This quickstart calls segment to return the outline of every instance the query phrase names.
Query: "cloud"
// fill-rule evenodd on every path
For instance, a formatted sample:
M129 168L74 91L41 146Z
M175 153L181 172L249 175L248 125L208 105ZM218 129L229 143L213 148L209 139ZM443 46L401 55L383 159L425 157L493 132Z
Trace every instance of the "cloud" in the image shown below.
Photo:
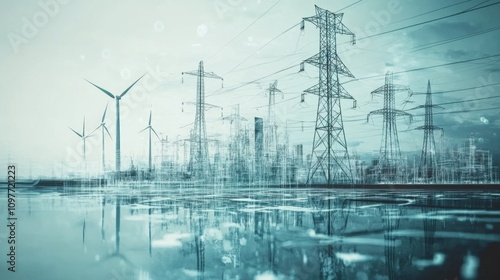
M417 45L439 41L440 41L446 38L452 38L461 36L473 33L479 31L480 27L474 24L467 22L436 22L425 26L408 34L411 39L415 41Z
M461 49L450 49L446 51L445 56L447 58L449 58L453 60L462 60L469 56L469 52Z

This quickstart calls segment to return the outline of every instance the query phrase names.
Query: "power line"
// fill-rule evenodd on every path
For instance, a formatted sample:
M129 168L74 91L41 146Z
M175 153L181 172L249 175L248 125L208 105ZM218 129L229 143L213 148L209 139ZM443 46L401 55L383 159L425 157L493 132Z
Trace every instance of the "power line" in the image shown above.
M500 98L500 96L491 96L490 97L478 98L465 100L450 102L443 103L437 104L434 105L446 105L462 103L473 101L476 101L489 99Z
M446 114L457 113L475 112L479 111L483 111L496 110L500 109L500 105L499 107L495 107L482 109L478 109L462 110L453 111L445 112L434 113L434 115ZM425 116L423 115L413 115L416 116Z
M282 0L278 0L278 1L274 3L271 7L262 14L249 25L222 47L218 50L211 56L206 60L209 60L219 53L241 35L246 31L259 20L264 16L274 7Z
M489 29L470 34L464 35L435 42L426 44L416 47L414 47L412 51L411 51L407 53L411 53L415 52L434 47L438 46L457 41L470 38L481 35L491 32L496 31L500 29L500 25Z
M357 41L359 41L370 38L374 37L391 33L409 28L429 23L448 18L455 16L460 15L474 11L485 8L495 5L500 4L500 2L496 2L484 6L472 8L467 10L456 13L438 18L417 23L402 27L387 31L376 34L370 35L362 38L358 38Z
M349 8L365 0L359 0L343 8L336 11L335 13L339 13L341 11Z
M317 40L314 40L300 48L301 49L297 49L291 53L286 55L280 55L279 58L276 59L271 61L264 62L256 64L236 70L231 71L233 72L233 73L241 71L250 69L255 67L273 63L280 61L283 61L284 58L292 57L297 55L307 53L305 52L298 53L297 51L299 51L305 48L313 43L316 43Z
M274 75L299 66L299 64L296 64L277 71L267 75L260 78L258 78L249 82L246 82L240 85L236 86L235 86L232 88L227 89L223 91L215 92L206 96L216 95L226 93L240 88L256 82L263 79L270 77ZM298 73L292 73L289 75L293 75Z
M386 24L381 27L383 27L397 23L405 21L426 15L432 13L434 13L441 10L449 8L453 6L459 5L464 3L467 2L472 1L470 0L466 0L464 1L448 5L444 7L426 12L425 12L421 14L417 15L404 19L396 21Z
M229 75L233 71L249 59L263 48L265 47L275 40L279 37L291 30L297 26L300 25L300 22L299 22L276 36L265 44L260 47L254 52L230 70L223 76L225 76Z
M491 86L498 85L500 84L500 82L496 82L498 83L495 83L484 85L472 87L466 88L457 89L444 91L433 92L432 94L438 94L454 92L465 91L470 90L487 87ZM413 95L423 95L427 93L419 92L413 92Z
M424 70L446 66L459 64L476 61L479 60L491 58L500 56L500 54L496 54L494 55L486 56L477 58L459 61L442 64L430 66L411 69L397 72L394 72L394 74L399 74L418 71ZM350 83L350 82L363 80L381 77L385 77L385 74L381 74L377 75L374 75L361 78L353 79L342 84L345 84Z

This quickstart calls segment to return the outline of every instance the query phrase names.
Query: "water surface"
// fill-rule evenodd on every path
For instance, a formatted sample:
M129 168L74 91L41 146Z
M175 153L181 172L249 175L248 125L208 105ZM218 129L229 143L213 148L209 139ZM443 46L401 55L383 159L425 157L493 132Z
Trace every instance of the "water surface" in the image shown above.
M500 248L500 192L492 191L354 190L300 189L248 189L221 187L192 188L175 186L151 187L144 184L132 187L78 188L62 190L45 190L23 189L16 192L16 272L7 271L8 229L5 225L0 230L0 251L3 257L0 273L0 279L114 279L118 280L147 279L416 279L498 279ZM0 215L7 225L7 190L0 190Z

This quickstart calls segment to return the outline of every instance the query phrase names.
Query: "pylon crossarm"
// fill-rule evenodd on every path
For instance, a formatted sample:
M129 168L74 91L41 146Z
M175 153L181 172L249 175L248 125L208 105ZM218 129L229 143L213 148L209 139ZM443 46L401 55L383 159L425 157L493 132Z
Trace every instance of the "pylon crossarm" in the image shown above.
M351 78L355 78L355 77L349 70L341 60L338 55L339 54L335 54L335 60L337 65L338 73Z
M426 108L426 105L420 105L415 107L405 110L408 111L419 109Z
M204 77L207 78L211 78L223 80L223 78L217 75L212 72L203 72Z
M372 112L368 113L367 118L367 123L369 120L370 116L375 115L382 115L387 111L384 109L378 109L380 110L370 111Z
M303 92L307 93L316 94L314 95L319 95L320 89L320 88L319 84L317 84L313 86L303 91Z
M351 35L354 36L354 33L347 28L344 24L340 22L340 23L337 24L337 28L336 32L339 34L347 35Z
M397 116L404 116L409 117L410 121L411 124L413 121L413 115L404 111L400 110L393 110L394 114Z
M212 72L202 72L202 74L201 76L207 78L213 78L223 80L223 78L217 75ZM198 70L192 70L194 71L182 72L182 75L186 74L187 75L200 76L200 73Z
M336 97L346 99L354 99L344 88L339 82L340 81L335 81L334 86L334 88L338 88L338 93L337 91Z
M431 126L427 125L423 125L425 126L420 126L413 129L418 130L439 130L444 131L444 129L443 128L432 125Z
M386 92L387 85L385 84L380 87L376 89L371 92L372 96L375 94L383 94L384 92L385 90Z
M412 94L411 89L410 91L409 87L402 85L392 84L391 87L392 90L397 91L407 91L411 94ZM371 92L371 94L383 94L387 89L388 91L388 85L386 84L382 85L382 86Z
M319 53L305 60L304 59L304 63L307 63L315 66L318 67L323 64L322 63L320 58L320 54Z
M392 84L392 89L395 91L407 91L412 94L412 92L408 86L396 84Z
M310 17L306 17L302 19L305 21L307 21L312 23L318 27L319 23L320 25L319 20L320 19L316 16L312 16Z
M192 70L194 71L182 72L182 75L187 74L185 75L189 75L198 76L199 74L200 73L196 70Z

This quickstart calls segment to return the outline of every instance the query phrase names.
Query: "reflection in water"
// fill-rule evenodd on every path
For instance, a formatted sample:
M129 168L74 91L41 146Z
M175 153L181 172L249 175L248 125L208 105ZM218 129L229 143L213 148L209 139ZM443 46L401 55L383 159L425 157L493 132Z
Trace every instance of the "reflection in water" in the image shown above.
M152 237L151 216L152 210L151 206L151 202L149 202L148 205L148 238L149 256L152 257Z
M424 237L424 258L429 259L433 258L434 251L433 248L435 241L435 237L434 239L436 228L437 220L430 215L424 215L429 212L432 213L436 211L436 208L430 207L422 207L421 210L424 217L423 221ZM426 199L426 204L431 205L435 204L432 196L428 195Z
M52 259L42 259L44 267L63 262L69 271L47 272L50 279L77 279L71 273L82 275L80 279L224 279L437 279L493 279L490 272L498 267L492 260L496 260L500 241L500 192L451 192L437 193L421 191L363 191L271 189L265 190L251 189L183 188L153 189L143 188L140 192L133 189L79 190L34 195L25 193L30 199L20 204L19 219L40 229L35 237L26 231L18 237L27 246L37 245L40 251L66 244L63 250L52 250ZM37 278L35 269L44 269L37 265L41 260L40 255L21 251L18 256L26 265L13 279ZM59 232L43 226L51 223ZM6 215L5 209L0 209L0 215ZM66 211L69 205L74 211ZM85 246L82 253L80 242Z
M84 246L85 244L85 238L86 224L87 212L85 212L85 215L83 221L82 237L82 242Z
M103 261L109 261L114 259L118 259L124 263L131 268L133 268L134 264L123 254L120 251L121 229L121 200L119 196L115 197L115 247L113 252L108 254L107 255L107 256L103 258Z
M401 279L400 274L401 267L400 266L404 260L399 258L396 254L396 249L401 242L397 243L396 237L393 236L393 232L399 229L401 213L401 208L394 204L388 204L380 208L382 221L385 230L384 235L384 248L385 262L388 276L389 280Z
M102 197L101 212L101 226L100 224L101 232L101 238L102 242L105 242L105 226L104 228L105 222L105 212L106 200L104 196Z
M193 229L195 232L195 237L196 261L197 265L198 277L199 280L203 280L204 278L205 264L205 243L202 237L203 232L204 228L202 224L202 220L201 217L197 219L198 224L195 221L195 227L194 225Z

